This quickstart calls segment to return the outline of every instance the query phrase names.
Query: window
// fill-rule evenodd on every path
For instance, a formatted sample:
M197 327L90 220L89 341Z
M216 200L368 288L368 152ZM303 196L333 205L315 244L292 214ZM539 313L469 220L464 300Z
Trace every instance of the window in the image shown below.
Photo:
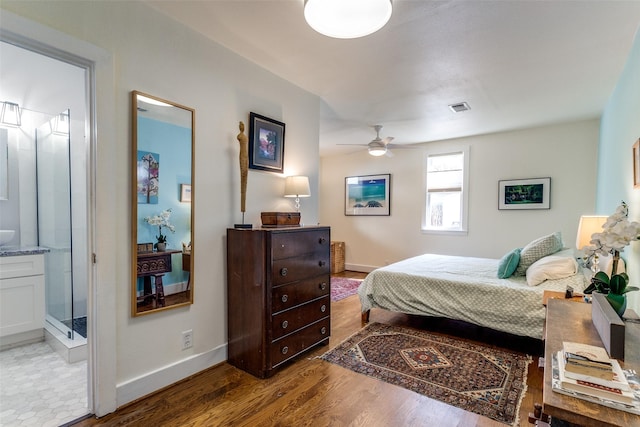
M423 229L430 231L455 232L467 232L467 196L466 192L468 169L468 148L455 152L427 154L426 161L426 194L425 213L423 221Z

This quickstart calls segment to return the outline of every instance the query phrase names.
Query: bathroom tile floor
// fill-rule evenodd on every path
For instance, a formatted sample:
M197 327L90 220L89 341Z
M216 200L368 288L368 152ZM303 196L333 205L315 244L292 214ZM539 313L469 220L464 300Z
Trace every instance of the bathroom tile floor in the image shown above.
M10 349L0 352L0 426L4 427L23 426L56 427L78 418L88 413L87 404L87 361L83 361L69 364L44 341Z

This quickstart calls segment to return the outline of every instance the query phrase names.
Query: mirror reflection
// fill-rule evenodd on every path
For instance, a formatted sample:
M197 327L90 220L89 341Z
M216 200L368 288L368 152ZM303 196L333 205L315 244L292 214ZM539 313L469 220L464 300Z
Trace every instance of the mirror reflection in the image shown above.
M135 316L193 303L193 232L193 182L194 110L151 95L132 91L133 133L132 244L133 263L132 292L132 314Z

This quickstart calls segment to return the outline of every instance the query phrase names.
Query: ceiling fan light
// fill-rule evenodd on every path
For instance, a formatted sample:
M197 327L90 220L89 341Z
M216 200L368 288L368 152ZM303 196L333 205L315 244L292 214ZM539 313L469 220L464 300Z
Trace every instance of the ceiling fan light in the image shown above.
M387 148L383 146L373 146L368 148L368 151L370 155L375 156L382 156L387 153Z
M379 30L388 22L392 13L392 0L305 0L304 12L305 20L314 30L324 35L335 38L347 39L363 37Z

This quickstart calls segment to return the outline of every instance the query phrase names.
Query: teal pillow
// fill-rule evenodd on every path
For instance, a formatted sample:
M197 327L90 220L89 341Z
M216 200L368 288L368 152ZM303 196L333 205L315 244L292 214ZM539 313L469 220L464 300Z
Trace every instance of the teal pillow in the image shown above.
M511 277L515 271L520 261L521 248L516 248L503 256L499 261L498 272L497 276L501 279L505 279Z

